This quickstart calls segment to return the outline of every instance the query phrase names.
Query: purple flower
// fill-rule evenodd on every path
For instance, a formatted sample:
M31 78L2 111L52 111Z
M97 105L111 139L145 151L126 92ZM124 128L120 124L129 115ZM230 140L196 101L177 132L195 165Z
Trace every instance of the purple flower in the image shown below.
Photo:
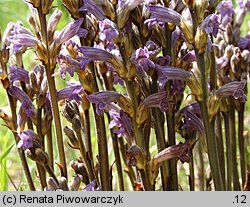
M131 119L128 114L123 111L124 110L111 109L109 112L109 114L112 119L112 120L109 125L109 128L116 128L112 131L117 134L118 137L120 137L124 136L129 144L132 144L134 137L134 130L133 125Z
M159 87L161 89L163 89L168 80L185 80L190 77L191 77L191 73L180 68L173 67L169 66L164 66L156 65L157 73L158 71Z
M37 46L38 42L39 43L38 39L33 36L34 35L24 34L16 34L18 35L11 36L7 38L9 42L11 42L13 45L13 51L16 52L17 52L23 48L33 47Z
M22 103L18 112L17 118L17 122L19 130L20 131L22 131L23 130L28 119L28 118L32 118L30 119L35 120L36 116L36 112L35 108L30 100L28 99L29 100L24 100Z
M204 19L204 20L201 25L201 29L207 33L208 34L213 34L214 37L217 37L218 32L220 27L221 19L221 15L212 14L208 16Z
M236 100L240 100L240 102L245 102L247 99L247 97L245 93L244 92L245 87L246 83L245 79L244 81L234 81L226 84L221 87L214 92L214 95L220 98L225 97L233 96Z
M13 97L21 102L22 102L26 100L30 100L29 96L23 91L17 87L16 86L12 86L8 91L9 94Z
M87 46L83 46L78 48L78 51L82 53L84 55L82 56L78 56L78 58L80 61L81 67L86 66L88 62L93 61L102 61L106 62L111 63L114 68L118 74L122 77L125 75L126 70L123 65L122 61L115 55L105 50L97 48Z
M104 12L102 10L99 6L98 4L93 1L89 0L84 0L83 3L84 1L84 6L79 9L79 11L84 11L90 13L88 14L92 14L99 20L104 20L105 18Z
M183 61L191 63L197 60L196 59L195 51L193 50L185 54L182 58Z
M168 108L169 102L167 100L166 92L160 92L152 94L146 98L143 102L143 104L147 107L151 108L156 107L160 108L162 112L165 112Z
M111 40L119 35L119 33L116 28L116 26L113 22L108 19L106 19L104 20L99 22L99 29L100 29L99 33L99 37L102 41L107 40L108 42L113 41Z
M224 19L225 16L229 16L230 17L234 14L234 10L233 6L232 1L223 1L219 3L217 7L218 13L221 14L221 15Z
M24 151L27 149L31 148L33 145L33 143L38 136L35 132L29 129L27 130L25 130L20 133L19 134L20 140L17 145L17 148L21 148L21 146Z
M182 20L182 16L178 13L171 9L161 6L150 5L149 7L148 5L149 11L151 14L151 15L150 19L154 19L158 21L165 22L173 23L174 24L178 26L180 26Z
M67 71L72 78L74 74L74 72L76 69L80 69L80 65L83 64L75 60L69 56L67 56L60 54L57 58L57 62L59 65L59 69L58 73L59 73L62 79L65 79ZM56 75L55 73L54 75Z
M13 65L11 66L10 67L10 82L12 83L16 81L21 81L27 83L29 83L29 75L28 71L25 70L25 69L17 67L18 66Z
M87 30L82 28L81 27L81 26L83 22L83 18L79 18L79 19L71 23L70 23L62 29L62 30L59 34L56 40L56 43L60 45L60 44L64 43L76 35L78 35L80 37L85 37L87 34Z
M184 91L186 85L185 85L184 81L180 80L172 80L171 83L171 90L170 94L174 96L174 95L178 94L182 94Z
M131 60L131 62L135 64L137 69L141 75L148 71L149 68L154 68L154 62L149 59L149 55L150 55L148 50L145 46L144 48L140 48L135 51L133 55L132 53Z
M82 191L96 191L100 189L95 189L96 183L96 181L94 180L88 184Z
M70 101L73 100L77 101L78 102L82 101L81 95L84 93L85 93L83 88L81 84L79 83L67 82L68 87L65 88L59 91L58 91L57 95L58 101L65 100L65 99Z
M240 37L240 39L238 43L238 47L242 50L246 49L250 51L250 35L246 35L245 37Z
M107 108L107 104L109 104L113 102L117 102L121 96L122 95L117 92L111 91L99 91L101 92L96 92L89 95L88 97L89 101L95 104L96 104L96 113L99 115L103 115L103 111Z
M219 57L221 58L216 59L216 62L218 70L219 70L225 67L228 63L228 58L224 57Z

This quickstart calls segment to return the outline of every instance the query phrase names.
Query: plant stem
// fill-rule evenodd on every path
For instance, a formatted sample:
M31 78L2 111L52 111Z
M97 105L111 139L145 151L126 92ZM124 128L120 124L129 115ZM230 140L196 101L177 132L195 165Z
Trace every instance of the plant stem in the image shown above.
M6 85L8 85L7 89L6 87L6 92L8 99L11 112L13 127L13 131L12 131L17 145L20 139L16 132L17 128L17 118L16 109L16 105L12 96L9 95L8 90L9 90L9 80L7 79L4 80L0 80L2 81L4 87L5 84L3 82L6 81L8 82ZM22 148L18 148L18 153L20 157L22 165L29 187L30 191L34 191L36 190L31 175L27 162L24 152ZM7 68L6 65L7 64L2 61L1 52L0 55L0 64L2 68L3 71L7 74L8 74Z
M84 111L83 121L84 123L83 122L84 129L83 127L85 140L86 145L86 149L88 153L89 158L92 160L93 160L92 146L91 141L91 137L90 122L90 118L89 109L85 110Z
M208 95L208 84L206 76L206 67L204 58L204 54L200 54L196 49L196 52L195 50L198 67L199 68L201 75L202 95L202 101L198 101L201 109L202 117L204 123L206 138L208 150L208 154L213 180L214 180L215 190L220 190L220 191L224 190L224 188L221 175L219 162L218 151L217 143L214 128L214 124L209 122L209 118L207 105Z
M164 114L157 108L152 108L152 112L155 122L154 126L156 137L158 152L159 152L163 150L167 147L165 139L164 126ZM169 166L167 161L165 161L161 164L160 173L161 171L162 186L163 190L167 190L168 188L169 170ZM153 81L151 85L151 94L155 93L158 91L157 86L157 82L155 81Z
M130 165L127 165L126 160L126 151L124 143L123 138L119 138L121 139L118 139L119 148L121 153L122 158L124 162L126 165L126 169L124 170L128 175L132 186L134 185L136 178L135 173L133 169Z
M125 82L127 91L132 102L134 112L134 116L132 118L131 116L133 127L134 125L135 137L135 142L144 152L146 158L145 148L146 150L145 140L144 142L142 129L136 122L136 113L138 106L138 102L137 97L138 97L135 92L135 82L131 81L126 79ZM141 175L143 182L144 187L146 191L151 189L152 186L151 186L148 175L146 171L147 170L140 170Z
M51 68L50 61L49 45L48 41L47 30L46 16L42 12L42 7L41 4L38 8L38 13L41 27L42 37L43 41L46 46L47 57L48 63L44 65L46 73L49 89L50 98L51 102L53 115L54 119L55 129L58 147L59 156L60 162L63 168L63 175L67 180L67 170L65 154L63 142L62 128L61 123L58 105L57 98L57 90L56 90L54 77L52 76L54 68Z
M205 185L205 175L204 177L205 173L204 166L203 151L201 139L199 139L198 142L198 156L200 165L199 168L200 166L199 171L199 183L200 189L198 190L203 191L204 191Z
M208 84L206 70L206 65L204 55L204 53L199 53L194 43L195 53L198 67L200 71L202 91L202 101L198 101L201 109L202 117L205 129L205 133L208 150L209 163L211 168L212 175L213 181L214 179L215 190L219 190L220 191L224 190L224 188L219 164L218 153L217 143L215 134L214 125L211 121L211 124L209 120L209 115L207 106L208 94ZM190 7L190 12L192 17L193 29L193 34L196 34L198 25L197 18L198 20L197 15L194 9Z
M219 161L221 169L221 173L223 182L223 185L226 186L225 173L225 159L224 148L223 137L222 128L221 115L219 112L216 116L215 124L217 141L218 151L219 157Z
M95 180L94 172L91 164L89 161L88 157L87 156L86 148L85 147L82 139L81 132L76 132L77 138L79 144L80 150L81 155L85 163L86 168L89 176L90 180L91 181Z
M54 173L54 172L50 166L49 164L45 164L44 167L45 169L48 173L54 180L59 186L59 182L57 178Z
M241 173L242 183L242 187L244 187L244 184L246 180L246 169L245 152L245 146L243 132L244 134L244 111L245 105L244 103L240 103L240 108L238 112L238 139L239 147L240 159Z
M54 170L54 159L53 152L54 154L53 149L52 135L52 131L51 126L48 130L47 135L46 133L47 137L47 147L49 159L49 163L51 167L52 170Z
M231 191L232 189L232 156L231 139L230 134L229 117L228 112L224 113L223 112L224 119L225 131L226 149L226 170L227 174L226 179L226 189L227 191Z
M189 156L191 160L189 163L189 172L190 176L189 174L189 179L190 191L194 191L195 189L195 183L194 168L194 160L193 153L193 149L190 149L189 152Z
M237 156L236 139L236 135L235 126L236 128L235 119L235 110L234 108L230 108L229 111L229 126L231 139L232 159L231 161L232 163L233 182L233 189L234 191L238 191L240 190L240 186L239 179L238 171L237 166L238 168L237 160Z

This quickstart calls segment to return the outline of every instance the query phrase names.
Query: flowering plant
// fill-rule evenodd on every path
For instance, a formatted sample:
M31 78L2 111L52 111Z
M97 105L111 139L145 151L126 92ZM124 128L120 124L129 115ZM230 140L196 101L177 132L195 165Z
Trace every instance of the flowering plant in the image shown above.
M238 0L234 9L232 1L206 0L165 0L161 1L153 0L62 0L63 5L71 16L73 20L58 33L56 29L62 15L61 11L53 7L53 0L25 0L31 12L28 18L30 28L26 28L19 23L9 23L0 39L0 78L9 102L10 111L1 110L1 117L14 136L23 168L30 190L36 190L34 178L27 163L27 157L36 163L39 180L43 190L78 190L81 185L84 190L127 190L132 188L136 190L179 190L181 176L178 172L182 166L186 168L188 175L186 180L191 190L204 190L212 187L216 190L249 190L249 163L246 159L247 154L246 147L247 140L244 125L245 104L247 100L247 80L250 68L250 35L242 36L240 28L245 17L250 11L250 1ZM24 57L28 51L33 51L38 62L27 59L35 65L29 72L25 67ZM67 152L73 150L80 154L73 160L68 160ZM59 79L67 83L65 88L59 90L56 84ZM69 174L76 174L72 185L68 186ZM209 169L210 173L205 173L205 166ZM54 162L58 163L56 168Z

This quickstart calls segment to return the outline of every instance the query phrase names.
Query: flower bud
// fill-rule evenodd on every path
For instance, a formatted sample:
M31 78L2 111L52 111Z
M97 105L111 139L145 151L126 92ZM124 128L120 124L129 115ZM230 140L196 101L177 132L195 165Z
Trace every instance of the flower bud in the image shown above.
M195 4L196 0L182 0L183 4L187 6L189 8L193 8Z
M136 117L136 121L138 125L142 125L144 123L148 120L150 116L150 112L149 108L145 107L146 106L142 103L141 103L138 108L137 110Z
M79 6L80 1L76 0L62 0L62 2L64 6L69 12L70 13L72 18L75 19L81 18L80 17L80 11L79 13L80 4Z
M82 128L81 121L80 117L77 115L76 114L72 120L72 126L73 130L77 133L80 133Z
M207 36L206 32L202 31L200 27L199 28L198 26L197 31L195 35L195 47L197 48L198 52L203 54L203 52L204 54L206 49L207 43Z
M48 177L47 182L47 183L46 191L56 191L59 187L56 182L52 177Z
M61 189L64 191L69 191L69 188L67 183L67 179L65 177L61 177L59 183L60 190Z
M77 174L74 179L72 185L70 187L70 191L78 191L79 188L82 180L82 176L78 174Z
M205 12L207 8L209 3L208 0L194 0L195 4L195 10L197 17L197 21L199 25L202 21L203 21Z
M48 40L50 44L53 41L54 35L55 30L61 18L62 14L62 12L60 10L56 9L50 17L50 19L49 19L47 28L48 34Z
M52 4L54 0L40 0L40 3L42 7L42 10L43 14L48 14L51 8Z
M69 145L74 149L79 149L79 144L77 139L73 130L66 126L65 126L63 130L64 130L64 132L69 139Z

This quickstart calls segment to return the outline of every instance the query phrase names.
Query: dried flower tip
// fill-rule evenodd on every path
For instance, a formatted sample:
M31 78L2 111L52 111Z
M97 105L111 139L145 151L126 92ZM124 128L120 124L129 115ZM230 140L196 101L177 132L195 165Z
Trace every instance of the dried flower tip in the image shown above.
M31 4L36 8L38 8L40 4L40 0L25 0L26 2Z
M72 18L75 19L79 19L80 17L79 6L80 8L80 1L76 0L62 0L62 2L64 6L69 12L70 13Z
M54 0L41 0L40 5L41 3L42 9L43 14L48 14L51 9L52 4Z
M198 25L199 24L200 24L204 18L204 15L207 8L209 4L209 0L197 0L193 1L195 2L195 10L197 18Z

